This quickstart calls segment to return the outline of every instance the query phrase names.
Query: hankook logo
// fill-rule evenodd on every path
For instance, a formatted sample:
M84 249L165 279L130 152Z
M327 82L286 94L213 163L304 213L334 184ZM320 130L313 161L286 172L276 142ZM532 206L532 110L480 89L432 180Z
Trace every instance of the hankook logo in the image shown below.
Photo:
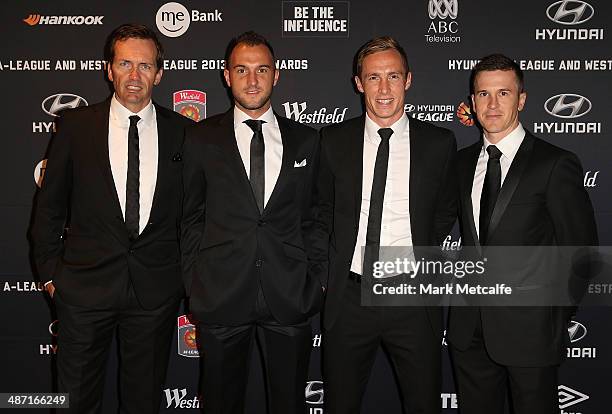
M558 388L559 404L559 408L562 410L568 407L572 406L589 399L589 396L564 385L559 385Z
M305 390L305 396L307 404L314 404L319 405L323 404L324 400L324 396L323 381L308 381Z
M42 105L41 105L44 112L52 116L57 117L60 111L69 108L75 108L81 106L87 106L88 102L83 98L77 95L71 94L64 93L52 95L43 100Z
M569 327L568 326L568 331L571 343L574 343L579 341L585 337L587 333L587 329L584 325L580 323L575 321L571 321Z
M582 116L589 112L592 106L590 100L583 96L575 94L561 94L550 97L544 104L545 110L551 115L561 118L577 118Z
M594 10L592 6L584 1L576 0L561 0L563 1L558 1L552 4L547 8L546 13L549 19L556 23L567 25L576 25L581 24L591 19L594 14Z
M429 0L428 9L429 17L432 19L436 18L445 19L448 17L451 19L456 19L458 14L458 0Z

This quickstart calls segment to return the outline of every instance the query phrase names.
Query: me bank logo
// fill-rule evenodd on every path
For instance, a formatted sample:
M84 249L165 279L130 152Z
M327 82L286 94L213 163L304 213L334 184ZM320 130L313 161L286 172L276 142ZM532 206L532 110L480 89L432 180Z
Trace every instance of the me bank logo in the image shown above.
M190 11L180 3L176 2L170 2L162 5L158 10L156 14L156 24L159 31L164 35L168 37L179 37L186 33L192 22L223 22L223 13L217 9L210 11L201 11L194 9Z

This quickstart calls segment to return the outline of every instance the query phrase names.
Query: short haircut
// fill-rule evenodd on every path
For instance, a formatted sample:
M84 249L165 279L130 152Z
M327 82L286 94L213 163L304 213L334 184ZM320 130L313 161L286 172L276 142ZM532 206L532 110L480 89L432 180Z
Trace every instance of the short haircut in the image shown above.
M226 50L225 58L226 66L229 70L229 64L231 55L234 49L240 44L245 44L248 46L252 46L263 45L268 48L272 57L273 62L276 61L273 48L272 47L265 37L253 31L247 31L232 39L229 44Z
M160 69L163 65L164 54L163 47L153 30L144 25L134 24L123 24L112 31L110 35L108 36L105 47L105 54L107 57L108 62L112 64L115 54L115 46L117 41L124 41L131 38L138 39L152 40L154 42L157 52L155 62L157 69Z
M475 81L478 74L484 71L493 71L497 70L506 71L514 71L519 87L519 93L524 93L524 75L519 65L508 57L502 54L492 54L482 58L479 63L476 64L472 70L470 80L471 94L475 93Z
M355 65L355 73L359 78L361 74L363 62L366 57L372 54L388 50L394 50L399 53L407 75L410 71L408 60L405 51L397 41L391 37L387 36L383 37L378 37L370 40L361 47L357 53Z

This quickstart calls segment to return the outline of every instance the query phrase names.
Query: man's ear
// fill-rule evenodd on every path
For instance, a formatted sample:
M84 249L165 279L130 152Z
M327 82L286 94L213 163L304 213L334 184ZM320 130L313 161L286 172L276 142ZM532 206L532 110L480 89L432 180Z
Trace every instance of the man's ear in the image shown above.
M354 80L356 84L356 86L359 91L359 92L364 93L364 89L360 79L359 76L355 75L354 78Z

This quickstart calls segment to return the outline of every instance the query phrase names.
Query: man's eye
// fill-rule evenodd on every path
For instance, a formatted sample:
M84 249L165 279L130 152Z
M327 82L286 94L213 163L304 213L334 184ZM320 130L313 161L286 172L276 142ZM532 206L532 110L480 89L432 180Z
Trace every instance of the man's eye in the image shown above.
M140 67L141 70L147 72L151 70L152 69L152 65L148 64L141 64Z

